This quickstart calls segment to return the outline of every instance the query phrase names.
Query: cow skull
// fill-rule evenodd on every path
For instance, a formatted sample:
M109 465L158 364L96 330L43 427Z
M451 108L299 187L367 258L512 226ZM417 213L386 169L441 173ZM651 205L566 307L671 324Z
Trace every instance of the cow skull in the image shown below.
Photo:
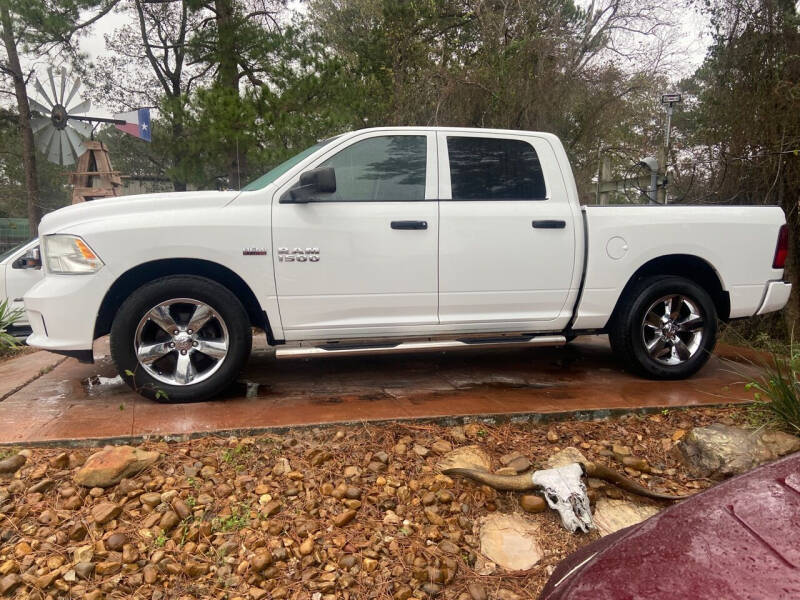
M563 526L569 531L574 533L578 530L586 532L595 527L593 521L587 491L582 479L584 472L582 466L576 462L560 467L532 472L532 482L543 493L544 497L550 508L557 511L561 518Z
M626 491L651 498L665 500L680 500L686 496L677 496L651 490L615 471L598 463L588 461L572 463L562 467L511 475L497 475L484 470L457 467L443 470L443 474L465 477L487 485L497 490L524 492L532 490L543 492L548 505L559 512L564 527L572 532L580 530L585 532L594 527L585 486L581 480L581 476L595 477L614 484Z

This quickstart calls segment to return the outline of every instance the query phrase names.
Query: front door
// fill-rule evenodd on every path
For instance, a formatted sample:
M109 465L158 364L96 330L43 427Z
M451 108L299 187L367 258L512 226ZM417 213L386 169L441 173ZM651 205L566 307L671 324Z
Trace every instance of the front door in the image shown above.
M465 329L486 330L521 330L525 331L559 329L566 324L554 320L570 312L566 302L572 286L575 266L575 216L553 150L546 139L523 134L480 134L456 131L439 133L440 189L440 321L442 325L465 324Z
M273 256L280 313L286 340L387 335L402 332L404 327L437 324L437 255L438 223L435 136L432 132L382 131L370 133L338 143L308 168L333 167L336 180L336 192L316 195L308 204L280 203L279 199L296 181L281 189L273 201Z
M37 246L37 244L30 244L18 250L15 254L5 261L6 265L0 264L0 277L5 276L5 287L6 295L9 301L9 309L14 310L24 310L23 297L27 291L42 279L43 275L42 269L12 269L12 263L22 257L29 251ZM26 318L23 314L22 321L24 323L28 322ZM4 299L0 296L0 303Z

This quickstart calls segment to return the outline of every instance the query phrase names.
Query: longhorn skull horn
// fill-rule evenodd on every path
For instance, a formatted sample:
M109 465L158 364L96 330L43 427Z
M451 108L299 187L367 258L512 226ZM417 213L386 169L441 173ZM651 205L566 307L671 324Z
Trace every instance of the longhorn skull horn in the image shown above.
M521 492L533 490L540 487L533 482L533 476L536 471L531 471L517 475L498 475L479 470L463 468L444 469L443 474L450 476L455 475L474 480L500 491L516 491ZM587 476L597 478L614 484L626 491L650 498L665 500L679 500L687 497L660 493L648 489L615 471L597 463L592 462L580 463Z

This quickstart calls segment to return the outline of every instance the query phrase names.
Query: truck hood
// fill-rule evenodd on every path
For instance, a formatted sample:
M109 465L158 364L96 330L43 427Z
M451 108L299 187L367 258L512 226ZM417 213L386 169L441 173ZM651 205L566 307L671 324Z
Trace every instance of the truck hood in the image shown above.
M104 198L65 207L44 216L38 229L41 235L63 232L67 234L69 228L79 224L100 219L124 217L134 214L190 208L206 208L223 207L239 195L239 191L200 191L192 192L157 193Z

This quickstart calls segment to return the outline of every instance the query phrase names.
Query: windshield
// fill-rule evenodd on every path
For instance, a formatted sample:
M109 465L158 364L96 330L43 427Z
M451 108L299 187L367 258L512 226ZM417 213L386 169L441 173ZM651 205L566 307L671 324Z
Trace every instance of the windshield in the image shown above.
M262 189L273 182L279 177L310 155L334 140L340 136L336 136L322 141L306 149L290 158L258 178L243 187L241 191L253 191Z
M21 243L4 252L0 253L0 262L1 262L31 242L33 240L29 240Z

